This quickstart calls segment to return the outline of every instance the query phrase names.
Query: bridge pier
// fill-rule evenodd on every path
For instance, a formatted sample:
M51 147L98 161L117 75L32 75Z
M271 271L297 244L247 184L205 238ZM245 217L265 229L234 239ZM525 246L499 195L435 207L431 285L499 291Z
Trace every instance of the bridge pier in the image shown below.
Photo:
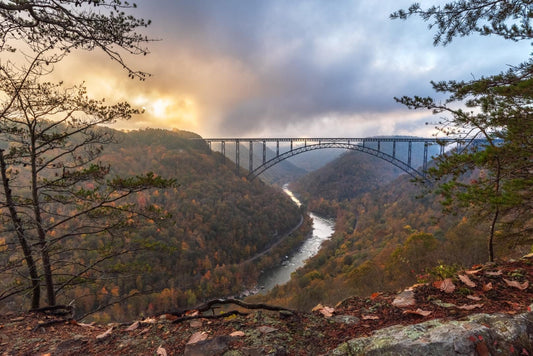
M263 157L262 164L265 164L266 162L266 142L267 141L263 140Z
M410 167L412 164L412 158L411 160L412 154L412 143L413 142L409 141L408 146L408 161L407 163Z
M250 172L253 171L253 142L251 139L249 142L249 170Z
M423 168L423 172L425 175L427 171L428 149L428 144L426 141L424 144Z
M239 175L240 171L240 151L239 153L240 148L240 144L239 139L236 139L235 141L236 149L235 147L236 155L236 174Z

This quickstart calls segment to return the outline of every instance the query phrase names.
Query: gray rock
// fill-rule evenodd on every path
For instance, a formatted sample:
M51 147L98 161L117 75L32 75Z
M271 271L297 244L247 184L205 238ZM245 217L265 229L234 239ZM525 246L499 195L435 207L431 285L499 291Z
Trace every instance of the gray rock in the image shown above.
M415 356L430 355L477 355L480 349L488 350L492 355L499 354L513 354L512 350L520 352L525 349L531 354L533 353L533 312L517 315L498 314L492 315L482 314L472 315L464 320L456 321L433 320L418 324L406 326L398 325L376 331L372 336L353 339L341 345L329 354L333 355L411 355Z
M268 326L259 326L261 327L257 327L257 330L261 332L263 334L268 334L277 331L278 329Z
M358 324L360 321L360 319L354 316L348 315L336 315L331 318L334 322L340 323L344 323L346 324L353 325Z
M187 344L184 351L184 356L209 356L220 355L229 350L228 344L232 337L226 336L218 336L211 339L204 340L193 344Z

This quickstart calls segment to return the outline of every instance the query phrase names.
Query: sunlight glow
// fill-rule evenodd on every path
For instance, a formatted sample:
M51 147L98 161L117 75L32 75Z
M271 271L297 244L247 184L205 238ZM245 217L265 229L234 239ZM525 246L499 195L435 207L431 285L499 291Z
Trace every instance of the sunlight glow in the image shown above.
M154 97L139 95L131 101L133 105L141 108L144 114L139 118L141 123L150 123L151 127L186 129L191 130L197 128L198 114L198 110L196 104L191 98L185 97L162 96Z
M168 107L172 105L172 103L170 99L166 98L161 98L156 100L150 105L150 109L149 111L155 118L162 119L166 119L168 115L167 111Z

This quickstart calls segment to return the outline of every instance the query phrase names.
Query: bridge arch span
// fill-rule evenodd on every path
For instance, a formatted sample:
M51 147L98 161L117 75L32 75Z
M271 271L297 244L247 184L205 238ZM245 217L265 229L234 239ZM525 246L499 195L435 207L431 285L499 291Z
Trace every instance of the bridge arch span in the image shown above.
M426 180L426 176L423 172L416 169L404 162L380 150L369 147L363 145L344 142L327 142L308 145L292 149L276 156L257 167L248 173L248 180L254 180L256 177L275 165L291 157L307 152L320 149L338 148L362 152L379 158L389 162L414 178L419 179Z

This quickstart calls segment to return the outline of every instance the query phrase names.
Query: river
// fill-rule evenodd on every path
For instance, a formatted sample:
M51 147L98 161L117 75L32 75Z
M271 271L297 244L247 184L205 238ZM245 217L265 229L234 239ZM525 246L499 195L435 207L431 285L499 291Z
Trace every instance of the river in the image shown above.
M281 265L265 272L259 279L259 285L260 287L259 294L263 294L271 290L277 285L282 285L286 283L290 280L292 272L305 265L307 259L317 254L323 242L330 238L334 231L334 221L330 219L326 219L313 213L309 213L313 221L312 232L312 236L307 239L299 249L282 261ZM302 204L286 186L283 187L284 192L299 206Z

